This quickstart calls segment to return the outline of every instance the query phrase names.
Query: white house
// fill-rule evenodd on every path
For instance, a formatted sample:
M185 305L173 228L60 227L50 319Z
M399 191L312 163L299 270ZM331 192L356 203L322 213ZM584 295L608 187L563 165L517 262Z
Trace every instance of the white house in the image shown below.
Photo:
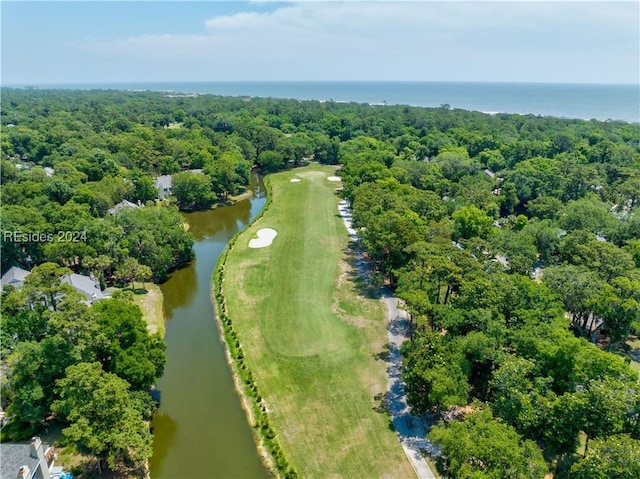
M172 175L162 175L158 177L154 181L155 186L158 191L158 199L166 199L171 194L172 190Z

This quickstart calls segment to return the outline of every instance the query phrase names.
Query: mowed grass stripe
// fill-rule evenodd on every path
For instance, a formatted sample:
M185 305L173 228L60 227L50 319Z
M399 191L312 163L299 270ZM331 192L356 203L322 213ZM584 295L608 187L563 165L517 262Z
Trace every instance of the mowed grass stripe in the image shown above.
M359 296L354 285L342 275L348 238L345 228L337 214L336 184L327 181L325 177L335 173L332 167L313 166L268 176L273 201L264 216L240 236L228 256L225 274L225 291L227 307L245 354L245 359L257 378L257 384L270 412L270 422L276 431L287 457L303 477L368 478L408 478L414 476L394 433L390 430L388 416L374 411L374 396L387 390L386 364L374 358L386 342L386 328L381 302ZM278 233L271 246L260 249L247 248L249 241L260 228L275 228ZM294 176L303 179L298 183L289 182Z

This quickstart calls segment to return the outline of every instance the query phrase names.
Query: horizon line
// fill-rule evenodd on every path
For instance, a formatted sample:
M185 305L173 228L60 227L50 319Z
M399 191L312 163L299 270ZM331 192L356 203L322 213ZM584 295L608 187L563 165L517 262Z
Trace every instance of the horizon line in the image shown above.
M640 88L640 83L612 82L590 82L568 81L525 81L503 80L340 80L335 80L134 80L100 81L38 82L11 82L5 83L0 80L0 87L14 88L40 86L44 87L49 86L96 85L150 84L177 83L224 83L255 84L274 83L357 83L401 83L412 84L439 83L462 84L508 84L531 85L559 85L622 86L634 86Z

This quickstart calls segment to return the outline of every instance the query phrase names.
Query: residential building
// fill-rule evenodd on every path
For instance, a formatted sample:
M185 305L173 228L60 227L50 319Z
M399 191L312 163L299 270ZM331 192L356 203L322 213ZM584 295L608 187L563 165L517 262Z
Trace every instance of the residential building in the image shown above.
M120 209L131 209L140 208L138 207L140 206L125 199L124 200L117 204L112 208L108 210L108 213L112 215L116 214Z
M161 175L155 179L154 184L158 191L158 199L166 199L171 194L172 190L172 175Z
M27 275L31 274L30 272L16 266L12 266L0 279L0 290L4 288L5 286L10 285L16 288L21 288Z
M53 451L49 446L45 446L39 437L33 437L30 444L4 443L0 444L0 479L50 479L50 467L53 462Z
M154 182L155 187L158 191L158 199L166 199L172 192L172 175L161 175L156 178ZM199 174L203 173L203 169L190 169L184 171L187 172Z
M74 273L65 275L61 279L62 284L68 284L85 296L88 303L92 303L101 299L106 296L101 290L99 280L93 277Z

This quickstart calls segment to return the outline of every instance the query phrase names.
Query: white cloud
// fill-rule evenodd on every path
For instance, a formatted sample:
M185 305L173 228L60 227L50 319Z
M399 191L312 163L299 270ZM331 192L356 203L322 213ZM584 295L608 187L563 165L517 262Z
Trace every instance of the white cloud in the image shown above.
M204 21L208 33L188 35L165 34L136 36L108 41L87 39L75 47L104 56L131 62L132 67L163 75L167 79L229 80L298 80L307 79L390 80L470 80L575 81L635 81L638 69L638 5L634 3L580 2L300 2L276 7L271 11L239 13L214 17ZM606 65L606 71L593 67L598 64ZM561 66L568 71L559 72Z

